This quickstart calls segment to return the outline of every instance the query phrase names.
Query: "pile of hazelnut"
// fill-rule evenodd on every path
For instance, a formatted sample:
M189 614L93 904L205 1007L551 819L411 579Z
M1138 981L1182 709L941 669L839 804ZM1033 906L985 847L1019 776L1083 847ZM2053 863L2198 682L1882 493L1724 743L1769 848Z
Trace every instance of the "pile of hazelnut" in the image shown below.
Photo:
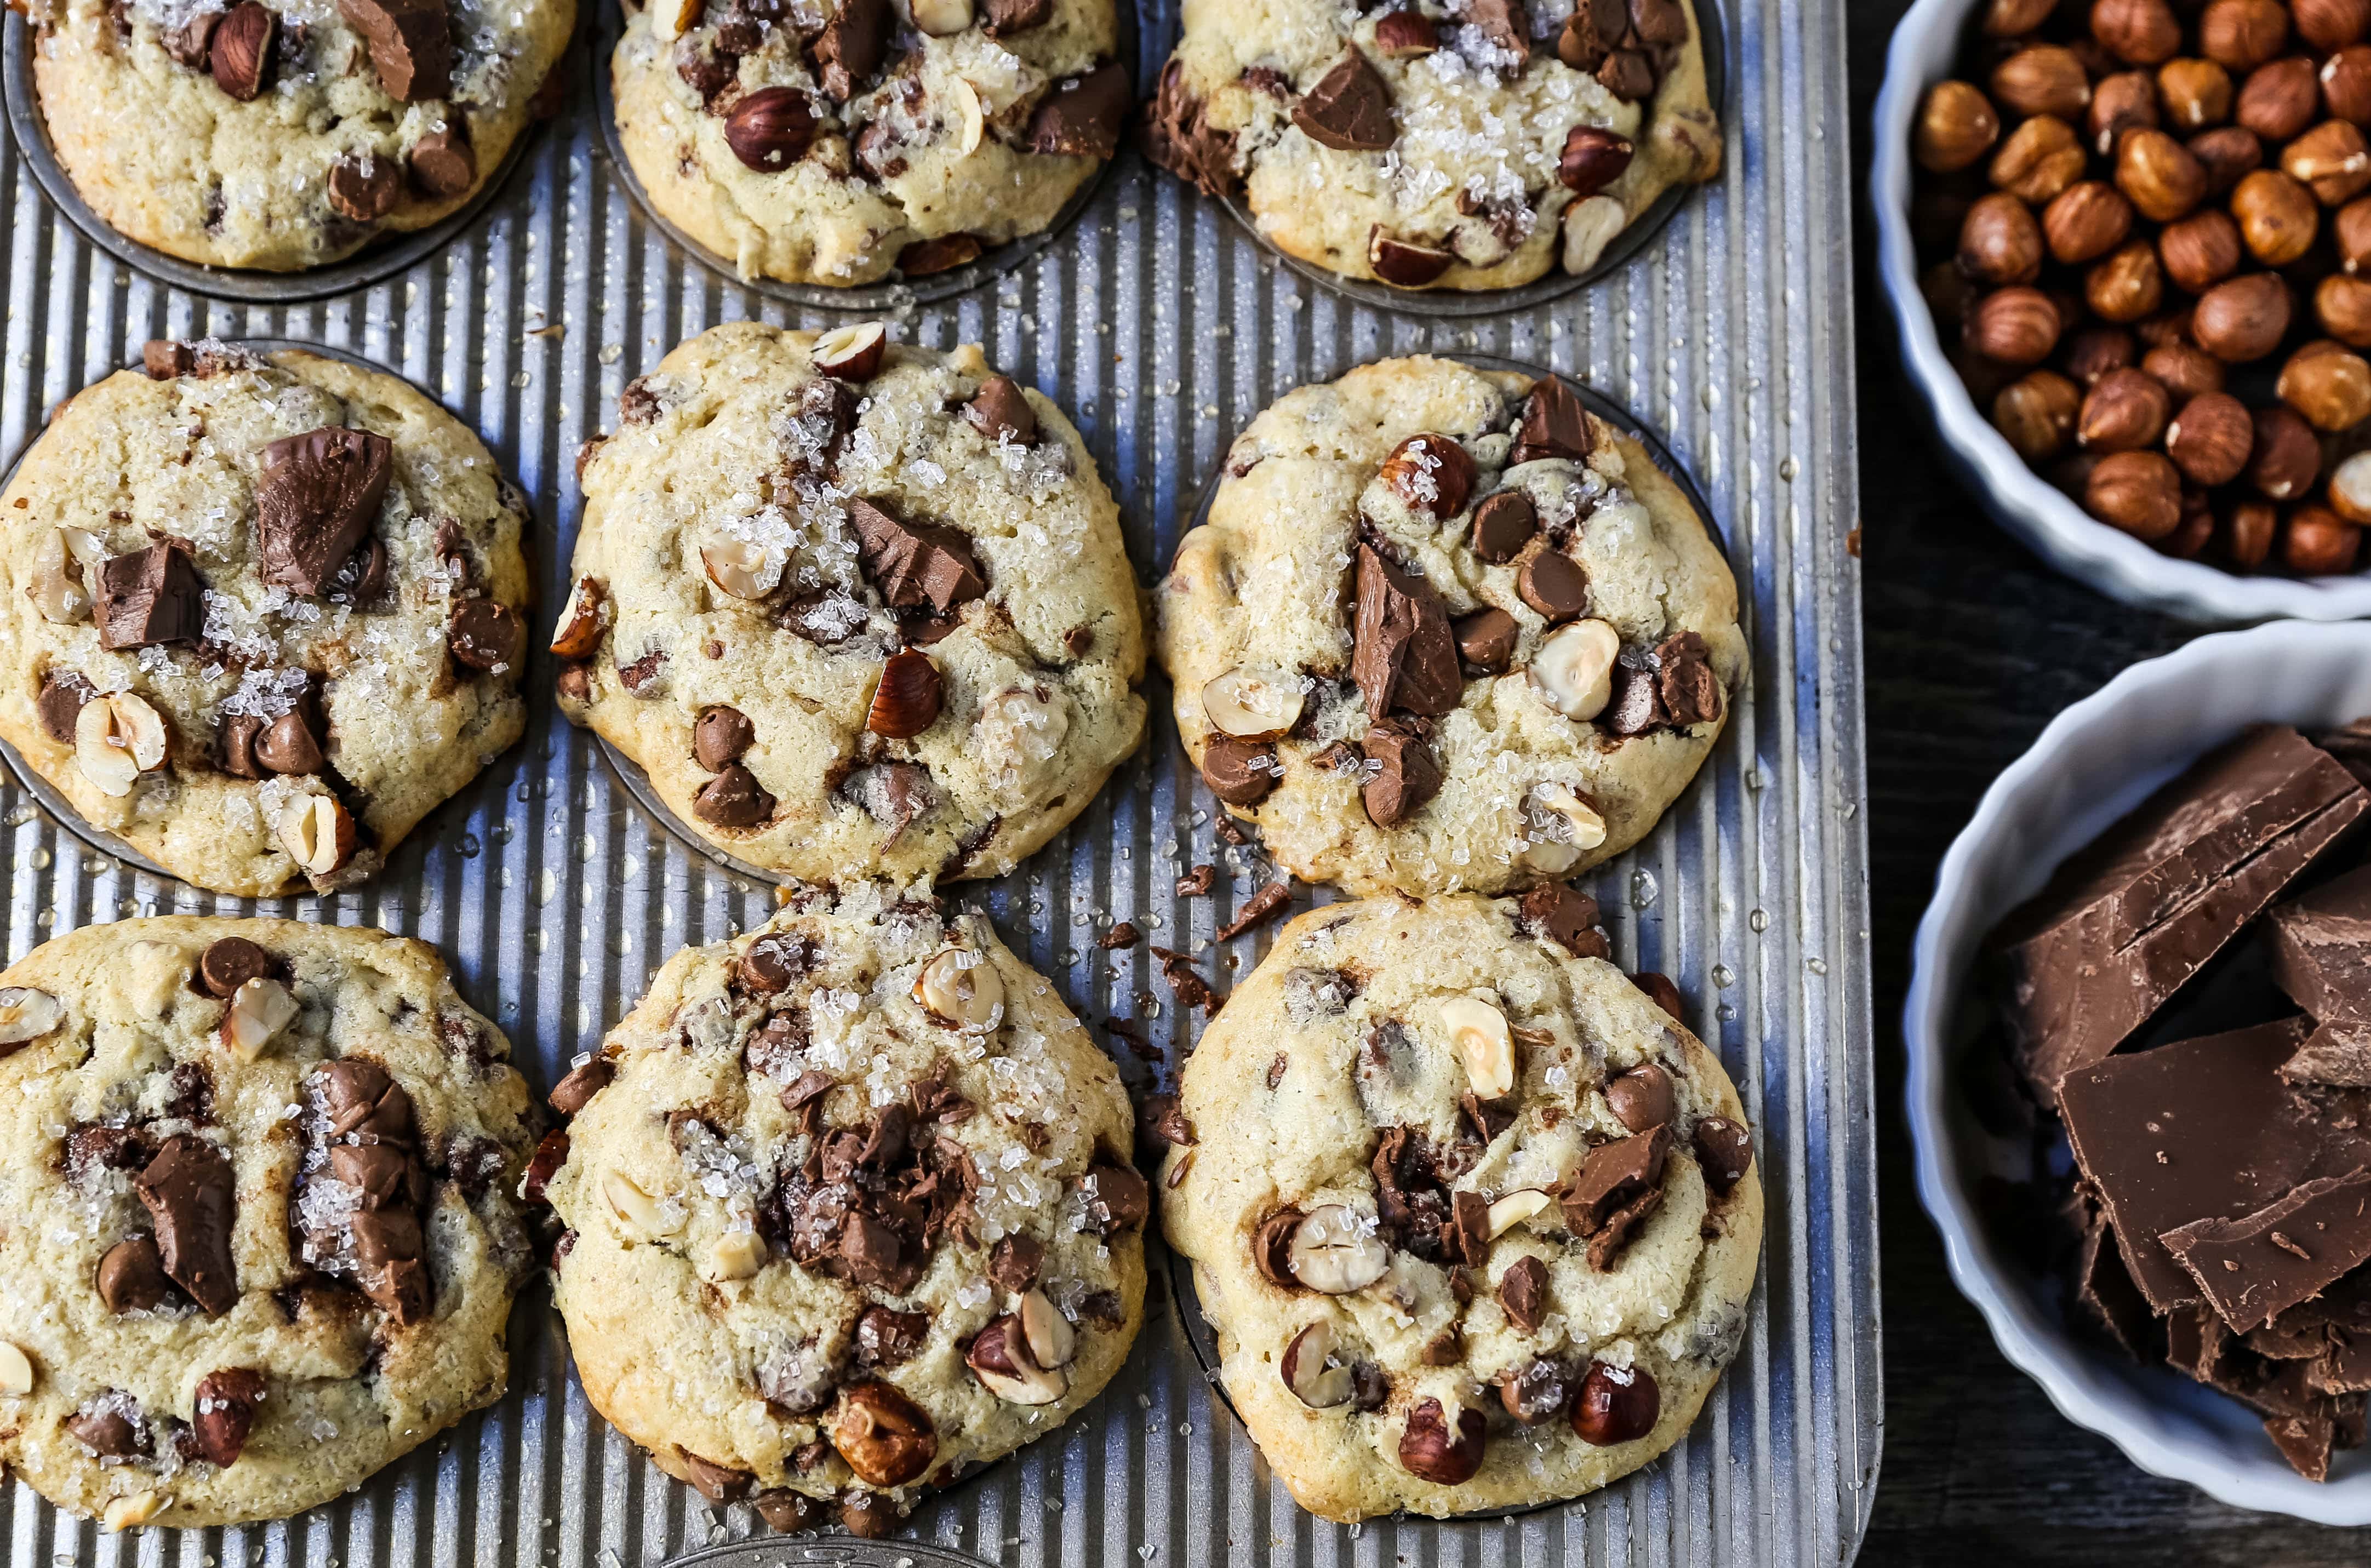
M1922 175L1912 212L1926 297L1972 395L2026 461L2099 518L2170 554L2246 572L2266 568L2311 576L2355 570L2371 497L2371 0L1988 0L1975 17L1962 78L1937 82L1922 101L1912 136Z

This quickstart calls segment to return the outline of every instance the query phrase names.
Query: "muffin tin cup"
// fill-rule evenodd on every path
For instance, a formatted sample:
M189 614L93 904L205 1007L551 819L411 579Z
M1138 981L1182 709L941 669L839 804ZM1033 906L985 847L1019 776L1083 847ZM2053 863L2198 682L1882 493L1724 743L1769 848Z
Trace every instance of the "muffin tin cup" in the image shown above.
M286 272L213 266L187 261L131 239L107 223L81 196L54 154L39 102L32 66L32 29L12 8L0 33L0 100L19 155L45 196L90 243L126 265L163 283L212 298L264 306L308 302L352 293L398 275L438 252L478 220L503 190L546 127L530 122L515 140L502 165L461 209L426 228L391 236L343 260L313 269ZM553 69L573 76L579 68L573 42Z
M642 220L667 238L676 249L732 285L771 299L808 307L882 317L947 300L987 285L1026 266L1062 238L1096 198L1127 152L1125 132L1121 147L1063 205L1047 228L986 250L971 264L909 280L894 272L890 281L843 287L787 282L765 276L742 277L732 261L703 246L658 211L632 167L618 127L611 61L626 26L620 0L586 0L594 8L591 68L597 121L610 164ZM1114 58L1125 65L1137 60L1139 44L1134 0L1117 6L1118 29Z
M1410 316L1452 319L1486 317L1548 305L1607 278L1646 254L1662 228L1700 187L1683 183L1663 191L1640 217L1608 244L1594 265L1584 273L1572 274L1555 262L1548 272L1526 284L1496 290L1400 289L1367 280L1348 278L1280 248L1264 233L1242 195L1232 192L1220 200L1238 225L1268 254L1297 275L1359 305ZM1725 21L1718 0L1692 0L1704 54L1708 100L1723 127L1723 166L1743 155L1740 133L1732 121L1727 101Z

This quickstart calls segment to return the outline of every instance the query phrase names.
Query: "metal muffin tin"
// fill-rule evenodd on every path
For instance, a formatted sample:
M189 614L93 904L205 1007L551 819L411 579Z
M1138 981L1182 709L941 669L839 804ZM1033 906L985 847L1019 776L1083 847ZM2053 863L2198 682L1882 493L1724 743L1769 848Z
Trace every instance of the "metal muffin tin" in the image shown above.
M754 1536L748 1564L945 1562L938 1549L1012 1565L1323 1564L1836 1563L1852 1556L1868 1515L1880 1420L1857 581L1845 138L1800 109L1844 101L1842 7L1832 0L1729 6L1725 171L1613 273L1565 300L1452 320L1364 307L1277 264L1215 204L1125 151L1076 224L989 287L884 313L901 340L942 350L967 340L1070 411L1117 498L1136 572L1155 581L1236 431L1283 391L1397 352L1484 354L1553 367L1647 421L1699 483L1741 584L1752 677L1705 772L1643 845L1590 874L1624 964L1672 974L1752 1119L1768 1205L1764 1257L1742 1349L1686 1439L1642 1472L1579 1502L1508 1518L1333 1527L1297 1509L1200 1374L1156 1240L1149 1320L1128 1366L1102 1398L1055 1434L919 1506L901 1544L769 1536L746 1508L714 1508L652 1467L589 1412L543 1294L530 1291L513 1325L513 1386L502 1401L331 1505L267 1527L118 1538L51 1508L21 1484L0 1488L0 1562L199 1568L629 1568ZM605 148L591 95L580 93L478 221L401 274L325 300L262 305L168 286L91 241L4 156L8 318L0 327L0 452L18 448L60 398L112 371L148 337L280 338L344 350L407 376L468 421L535 502L542 619L562 603L579 507L573 453L615 419L617 395L680 340L723 319L832 327L847 313L784 302L693 264L642 215ZM676 949L747 930L772 913L776 889L690 849L636 806L583 734L538 695L526 737L414 831L376 882L334 897L243 901L202 893L88 849L19 787L0 787L0 845L12 959L57 932L138 913L252 912L383 927L437 943L533 1081L548 1085L602 1036ZM1167 1080L1196 1034L1143 947L1104 953L1092 937L1128 918L1226 990L1249 970L1282 917L1220 948L1209 937L1271 870L1220 840L1152 675L1148 742L1068 830L1007 878L953 887L1060 988L1138 1087ZM1141 11L1137 83L1149 90L1176 33L1174 0ZM1177 898L1174 878L1203 861L1220 868L1212 898ZM548 693L552 664L538 651L525 686Z

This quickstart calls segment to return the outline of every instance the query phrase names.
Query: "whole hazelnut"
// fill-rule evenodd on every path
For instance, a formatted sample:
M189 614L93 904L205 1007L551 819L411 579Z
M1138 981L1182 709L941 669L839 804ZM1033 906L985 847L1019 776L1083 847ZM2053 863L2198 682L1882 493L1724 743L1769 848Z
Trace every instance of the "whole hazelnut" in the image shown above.
M2139 352L2132 332L2117 327L2088 327L2068 337L2062 364L2065 374L2084 387L2094 384L2108 372L2134 364Z
M2330 117L2360 124L2371 120L2371 45L2357 43L2342 48L2322 62L2318 77L2323 106Z
M2193 136L2184 144L2207 173L2209 195L2220 195L2230 191L2243 176L2261 165L2263 154L2262 144L2253 133L2237 126L2225 126Z
M2335 575L2354 570L2363 530L2325 506L2308 502L2293 509L2280 536L2280 553L2284 567L2300 576Z
M2371 30L2371 0L2291 0L2291 20L2299 36L2318 52L2329 52L2355 42Z
M1992 104L1979 89L1965 81L1944 80L1928 90L1913 132L1913 156L1921 167L1937 173L1949 173L1969 167L1981 159L1997 139L2001 125Z
M2169 60L2157 72L2157 86L2168 126L2181 133L2195 133L2223 122L2233 112L2234 90L2230 75L2222 65L2211 61L2184 58Z
M2289 28L2289 11L2277 0L2211 0L2197 21L2201 52L2233 71L2249 72L2275 57L2285 44Z
M2254 439L2246 475L2251 487L2274 502L2295 501L2308 493L2321 467L2319 441L2303 418L2284 406L2275 405L2252 410Z
M1973 282L1994 285L2032 282L2039 275L2043 256L2042 233L2029 209L2014 196L1996 192L1974 202L1962 225L1957 254L1958 265Z
M2106 455L2092 467L2084 490L2083 505L2092 515L2144 540L2156 540L2170 534L2180 521L2180 493L2178 471L2166 456L2157 452L2129 451Z
M2215 523L2208 498L2201 491L2186 488L2181 493L2180 520L2172 532L2156 543L2155 548L2161 553L2180 559L2194 559L2203 553L2214 536Z
M2095 0L2088 19L2093 37L2119 58L2134 64L2154 65L2171 58L2181 45L2181 26L2167 0Z
M2020 49L1995 66L1989 79L1991 99L2017 116L2052 114L2070 121L2082 114L2090 98L2089 79L2079 58L2066 47L2037 43Z
M1965 329L1965 342L1973 352L2006 365L2034 365L2049 358L2063 328L2059 312L2048 296L2033 287L2018 285L1999 289L1981 299L1969 314Z
M2099 180L2085 180L2068 187L2044 211L2041 226L2053 258L2062 263L2072 265L2092 260L2125 242L2134 218L2132 205L2116 188Z
M2238 226L2226 213L2208 207L2166 227L2158 236L2157 244L2164 271L2176 285L2191 293L2202 293L2237 270L2243 252Z
M2351 275L2360 272L2371 259L2371 197L2364 197L2346 204L2332 215L2331 231L2341 271Z
M2101 452L2120 452L2155 445L2165 431L2171 406L2166 387L2139 369L2123 369L2108 374L2083 398L2076 427L2076 442L2086 449Z
M2286 142L2303 132L2320 112L2320 95L2314 61L2303 56L2288 56L2270 63L2249 74L2238 91L2234 111L2237 124L2260 137L2276 143Z
M2037 116L2022 121L2001 144L1987 170L1991 185L2034 207L2044 206L2083 176L2088 160L2072 127L2053 116Z
M2371 281L2339 273L2321 280L2314 294L2314 313L2321 329L2331 337L2355 348L2371 348Z
M2309 190L2296 179L2279 169L2259 169L2243 177L2230 197L2230 211L2238 222L2240 236L2251 254L2267 266L2284 266L2303 256L2311 246L2319 226L2319 210Z
M2271 354L2285 335L2292 317L2288 287L2276 276L2267 273L2252 273L2226 280L2202 294L2194 308L2191 334L2199 346L2228 363L2247 363Z
M2288 144L2281 152L2281 169L2310 189L2316 199L2325 205L2337 206L2363 192L2371 183L2371 149L2359 128L2345 120L2324 121Z
M2329 505L2342 520L2358 527L2371 523L2371 450L2354 454L2337 464L2331 472L2325 490Z
M2159 122L2158 96L2155 79L2145 71L2133 70L2114 73L2099 79L2094 86L2092 97L2084 120L2089 142L2101 156L2111 156L2118 139L2128 130L2157 127Z
M2154 246L2147 239L2134 239L2091 266L2085 274L2085 299L2092 312L2111 322L2133 322L2155 313L2163 301L2162 272Z
M2276 386L2276 396L2318 430L2331 432L2347 431L2371 416L2371 363L2341 344L2322 339L2304 345L2283 365Z
M1984 34L1994 38L2017 38L2032 31L2047 20L2058 7L2059 0L1989 0L1981 26Z
M2253 442L2253 423L2248 409L2238 398L2223 392L2209 392L2193 398L2181 407L2166 430L2166 453L2185 478L2193 483L2210 487L2228 483L2244 471Z
M1980 408L1988 407L1997 395L2023 373L2024 367L2006 364L1972 351L1964 341L1964 328L1962 341L1946 352L1946 356L1974 405Z
M2243 571L2253 571L2268 558L2278 528L2278 508L2269 502L2250 500L2234 503L2221 525L2218 538L2219 550L2231 564Z
M2062 455L2072 442L2083 395L2073 381L2052 371L2037 369L2002 389L1992 404L1992 421L2028 465L2038 467Z
M2194 306L2180 304L2147 317L2134 324L2134 334L2145 349L2152 349L2171 343L2192 344L2192 331Z
M2126 133L2118 143L2115 156L2115 184L2142 215L2160 223L2170 223L2192 210L2206 196L2207 179L2203 167L2180 143L2160 129L2141 128Z
M2190 343L2178 341L2151 346L2142 359L2141 367L2166 386L2178 405L2207 393L2222 391L2226 374L2224 363Z

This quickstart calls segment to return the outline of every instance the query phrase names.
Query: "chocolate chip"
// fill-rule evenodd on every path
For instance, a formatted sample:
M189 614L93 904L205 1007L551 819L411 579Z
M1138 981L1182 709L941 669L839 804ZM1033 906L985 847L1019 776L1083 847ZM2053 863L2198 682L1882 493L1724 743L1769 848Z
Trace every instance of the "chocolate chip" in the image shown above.
M162 540L141 550L110 558L100 566L96 598L100 647L110 651L197 640L202 628L204 584L192 566L188 550Z
M711 1503L723 1505L739 1501L750 1490L755 1479L751 1472L710 1461L688 1451L678 1449L682 1461L688 1474L686 1478L697 1492Z
M531 1206L548 1206L548 1185L566 1162L570 1147L569 1135L564 1130L553 1129L543 1135L530 1157L519 1191L520 1200Z
M848 517L858 537L862 566L867 577L891 607L910 608L926 605L942 616L957 605L983 596L986 587L968 536L954 529L933 525L906 522L877 502L858 499L849 502Z
M1670 1017L1676 1021L1683 1020L1685 1009L1684 1001L1675 984L1666 975L1657 972L1640 971L1631 976L1633 984Z
M164 1270L158 1247L153 1238L141 1236L117 1243L102 1256L96 1274L96 1287L106 1308L112 1313L153 1310L171 1295L171 1284Z
M1631 736L1647 733L1669 724L1669 715L1661 701L1657 671L1648 662L1653 655L1625 649L1612 673L1609 703L1599 718L1600 724L1617 735Z
M368 536L330 579L324 596L364 611L385 607L389 571L388 555L384 542L375 534Z
M1174 1147L1193 1147L1199 1141L1192 1122L1183 1112L1178 1097L1171 1093L1149 1097L1141 1107L1140 1119L1151 1136L1161 1144Z
M68 1177L79 1184L86 1184L98 1170L135 1170L145 1165L154 1152L145 1135L135 1128L86 1124L69 1133L64 1142L64 1168Z
M1375 152L1390 148L1396 138L1389 86L1356 49L1347 52L1301 98L1292 110L1292 122L1313 140L1335 150Z
M1603 932L1598 928L1602 917L1596 899L1560 882L1533 889L1523 894L1519 906L1522 917L1533 936L1557 942L1576 957L1602 959L1610 954L1610 945Z
M1042 1242L1024 1235L1012 1235L999 1240L991 1251L988 1273L991 1282L1015 1296L1024 1293L1036 1284L1043 1262L1045 1250Z
M1396 725L1383 724L1371 728L1362 744L1365 757L1379 769L1361 785L1361 801L1368 816L1378 827L1394 828L1407 821L1437 794L1444 775L1425 741Z
M272 721L252 742L252 759L270 772L301 777L319 772L324 765L323 752L302 711L293 710Z
M230 1243L234 1224L235 1178L228 1159L213 1145L191 1134L168 1138L133 1185L153 1220L164 1270L209 1316L219 1316L236 1305L239 1297Z
M962 233L913 242L900 250L897 268L908 276L926 276L951 271L968 264L978 258L984 247L977 236Z
M1664 640L1655 651L1660 671L1657 691L1671 723L1680 728L1712 721L1720 717L1722 694L1719 680L1710 667L1708 651L1700 634L1686 630Z
M1527 605L1553 625L1579 616L1588 605L1588 577L1583 568L1560 551L1544 546L1532 551L1518 571L1517 592Z
M771 86L746 93L737 100L726 118L724 134L729 148L743 165L762 174L786 170L802 159L816 135L818 121L806 95L793 87Z
M148 340L143 345L143 370L151 379L168 380L191 374L195 363L194 354L188 343L167 340ZM205 13L205 19L210 23L220 17L220 13Z
M1657 86L1656 75L1648 56L1636 50L1624 49L1612 52L1595 72L1597 81L1613 96L1626 102L1638 102L1651 96Z
M1042 25L1052 14L1052 0L980 0L983 31L992 38L1004 38Z
M445 0L337 0L340 15L363 36L378 82L387 96L404 103L449 97L453 50Z
M1152 162L1214 197L1227 196L1238 183L1233 167L1234 139L1232 133L1209 124L1206 116L1207 103L1186 87L1182 62L1173 59L1162 67L1154 105L1143 122L1142 146Z
M1040 101L1031 118L1026 137L1029 149L1036 154L1108 158L1116 152L1130 98L1128 72L1115 62L1101 66L1084 75L1057 83Z
M717 827L739 829L753 826L769 820L776 807L776 799L764 790L746 767L737 763L726 766L694 796L692 813L702 821Z
M330 204L341 215L356 222L371 223L391 212L400 200L402 178L399 166L393 160L369 153L343 156L331 166L326 181Z
M270 444L262 449L257 499L261 578L267 584L286 587L306 594L318 594L364 538L384 501L391 467L391 444L376 433L340 427L326 427Z
M223 721L220 732L217 761L223 771L237 778L257 780L264 776L264 770L254 755L254 747L264 728L264 721L258 715L229 715Z
M615 1070L610 1063L597 1055L575 1066L555 1085L548 1097L548 1102L554 1113L563 1117L572 1118L581 1113L586 1104L614 1079Z
M468 599L456 605L447 629L447 643L456 661L476 670L493 672L516 672L523 661L526 632L523 618L507 606L491 599Z
M843 103L854 97L861 84L880 67L891 29L892 17L888 0L841 0L813 46L822 86L830 98Z
M855 1338L859 1363L869 1368L886 1368L907 1362L921 1350L927 1340L931 1319L926 1312L899 1312L880 1304L868 1307L858 1320Z
M1620 46L1630 27L1625 0L1580 0L1573 15L1567 18L1557 39L1558 59L1575 70L1593 73L1613 51Z
M1452 630L1462 660L1467 664L1493 674L1504 671L1510 662L1521 632L1518 622L1507 611L1491 606L1454 621Z
M774 1489L755 1495L749 1499L750 1505L771 1529L783 1533L796 1533L820 1529L830 1515L824 1502L787 1489Z
M1453 711L1462 697L1463 678L1455 643L1440 594L1423 577L1406 572L1386 560L1372 546L1361 543L1359 552L1351 677L1366 697L1370 719L1379 721L1393 709L1431 716Z
M53 669L45 672L35 701L43 731L52 739L70 745L75 740L76 720L82 708L97 694L96 688L76 671Z
M1097 1164L1081 1179L1080 1189L1084 1201L1089 1226L1106 1238L1122 1229L1141 1228L1150 1213L1149 1187L1143 1178L1132 1169L1108 1164Z
M147 1453L148 1446L141 1427L115 1406L117 1401L128 1401L130 1397L116 1390L109 1390L107 1405L80 1409L63 1423L64 1430L93 1453L103 1458L128 1458Z
M1631 1133L1643 1133L1670 1123L1676 1112L1676 1096L1671 1073L1658 1064L1647 1063L1618 1075L1605 1085L1604 1093L1615 1118Z
M1008 441L1025 445L1036 442L1038 432L1035 415L1020 386L1009 377L998 375L987 378L964 409L966 420L991 442Z
M1229 804L1252 806L1263 799L1278 781L1280 770L1274 747L1216 735L1206 745L1199 764L1201 776L1214 795Z
M1501 564L1513 559L1537 529L1537 511L1529 497L1520 490L1503 490L1487 497L1475 511L1471 536L1474 553L1487 563Z
M701 767L715 773L739 759L755 742L754 724L746 715L730 706L717 705L702 709L694 725L694 756Z
M1501 1276L1498 1287L1498 1299L1510 1323L1525 1333L1536 1332L1545 1318L1548 1280L1545 1266L1538 1257L1526 1255L1509 1267Z
M1572 390L1557 376L1541 376L1533 385L1523 406L1516 432L1517 443L1510 456L1510 465L1551 458L1583 461L1594 446L1587 411Z
M249 1440L257 1411L265 1399L266 1386L262 1373L249 1368L227 1368L210 1373L200 1380L195 1390L191 1423L197 1446L204 1459L225 1469L237 1463Z
M205 949L198 963L199 977L211 996L228 1000L246 981L272 975L278 964L268 951L253 941L236 936L218 939Z
M655 697L659 678L666 660L665 650L653 649L630 663L620 663L616 666L620 682L630 693L639 698Z
M676 48L676 67L678 77L695 92L710 113L720 112L717 100L738 82L739 54L724 48L720 35L713 47L696 35L687 34L678 39Z
M278 26L277 15L256 0L243 0L222 17L212 31L207 53L212 75L224 92L239 102L252 101L261 92L274 57L273 44Z
M1698 1120L1692 1136L1693 1147L1706 1180L1716 1194L1724 1195L1745 1175L1752 1161L1752 1137L1746 1128L1727 1117L1710 1116Z
M458 120L451 127L432 132L422 137L407 153L407 165L412 184L432 200L448 200L468 190L477 179L474 152Z
M735 974L743 987L761 995L779 994L806 974L815 963L815 947L807 939L776 932L756 938L736 962Z

